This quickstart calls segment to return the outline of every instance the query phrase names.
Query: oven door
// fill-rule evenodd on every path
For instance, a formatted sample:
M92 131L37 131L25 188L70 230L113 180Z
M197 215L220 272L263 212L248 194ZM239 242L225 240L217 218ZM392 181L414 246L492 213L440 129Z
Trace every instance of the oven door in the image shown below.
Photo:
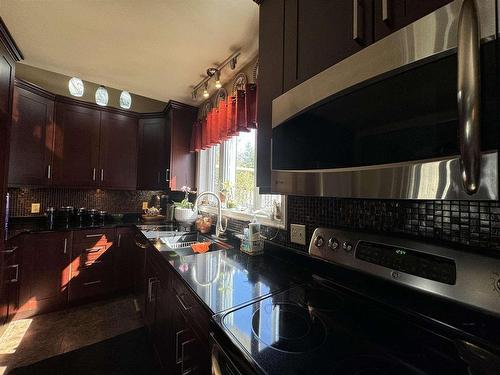
M272 170L272 190L277 193L302 195L388 199L445 199L498 200L498 154L500 139L498 45L495 26L495 1L456 0L449 5L370 46L299 85L273 101Z
M230 351L224 348L219 339L217 339L215 333L210 333L211 355L211 375L256 375L255 371L251 369L249 365L245 363L245 360L241 358L236 358L236 355L229 355Z

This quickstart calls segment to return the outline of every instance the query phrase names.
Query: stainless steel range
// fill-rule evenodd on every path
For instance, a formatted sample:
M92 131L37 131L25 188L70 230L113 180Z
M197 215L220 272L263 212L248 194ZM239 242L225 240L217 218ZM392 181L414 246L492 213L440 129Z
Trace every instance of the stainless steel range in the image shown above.
M308 282L216 316L212 346L213 374L385 374L409 375L442 374L494 375L500 371L500 259L410 240L334 229L319 228L314 232L309 249L310 256L333 264L317 263L323 269Z

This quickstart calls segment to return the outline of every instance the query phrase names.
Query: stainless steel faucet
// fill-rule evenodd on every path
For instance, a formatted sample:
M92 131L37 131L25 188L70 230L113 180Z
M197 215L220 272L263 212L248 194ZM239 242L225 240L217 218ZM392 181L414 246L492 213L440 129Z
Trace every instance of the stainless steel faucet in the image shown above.
M209 191L207 191L200 193L197 197L194 206L194 210L197 214L198 210L198 202L202 196L209 195L215 197L215 198L217 202L217 213L216 232L215 237L220 238L222 234L226 231L227 227L227 221L225 229L222 225L222 205L220 199L218 195L214 193Z

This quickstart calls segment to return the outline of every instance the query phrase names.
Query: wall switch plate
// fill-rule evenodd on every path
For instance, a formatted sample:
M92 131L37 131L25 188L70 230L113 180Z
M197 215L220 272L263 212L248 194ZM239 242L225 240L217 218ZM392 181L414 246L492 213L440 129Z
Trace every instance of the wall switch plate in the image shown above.
M34 214L40 213L40 203L32 203L31 206L31 213Z
M305 225L295 224L291 224L290 227L290 242L302 245L306 245L306 227Z
M142 208L143 210L147 210L148 208L148 202L142 202Z

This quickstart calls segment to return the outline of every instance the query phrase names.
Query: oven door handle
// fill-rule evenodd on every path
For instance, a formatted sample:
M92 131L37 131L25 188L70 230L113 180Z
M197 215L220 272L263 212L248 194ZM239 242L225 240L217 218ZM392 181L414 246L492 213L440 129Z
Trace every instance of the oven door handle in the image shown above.
M461 174L463 185L467 194L471 195L477 192L480 183L481 161L480 128L480 92L481 88L480 75L480 35L477 9L474 0L464 0L460 12L457 37L457 59L458 63L457 96L459 128Z

